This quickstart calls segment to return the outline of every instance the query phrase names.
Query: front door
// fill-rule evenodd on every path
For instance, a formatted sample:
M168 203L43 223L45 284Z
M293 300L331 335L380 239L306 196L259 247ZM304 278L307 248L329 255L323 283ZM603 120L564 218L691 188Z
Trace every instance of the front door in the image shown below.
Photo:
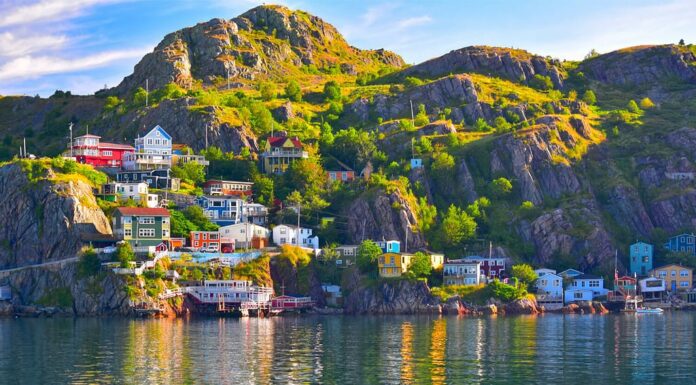
M672 281L671 284L671 290L672 292L676 292L677 283L676 281Z

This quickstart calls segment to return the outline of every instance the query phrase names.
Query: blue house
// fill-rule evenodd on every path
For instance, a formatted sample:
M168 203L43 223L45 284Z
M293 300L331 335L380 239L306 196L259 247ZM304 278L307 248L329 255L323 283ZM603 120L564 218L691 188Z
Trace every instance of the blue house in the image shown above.
M383 253L400 253L400 241L394 240L390 240L388 241L380 241L376 242L379 247L381 248Z
M646 276L653 267L653 245L642 242L636 242L630 246L630 273L642 276Z
M237 198L225 196L201 196L196 199L196 204L202 208L205 215L213 222L221 226L225 226L240 223L242 218L243 200Z
M686 252L692 255L696 255L696 235L692 234L688 234L684 233L670 238L668 242L664 244L665 249L674 252Z
M420 158L412 158L410 161L412 170L413 169L422 168L422 159Z
M128 170L148 170L170 168L172 163L172 138L161 126L157 125L145 135L142 137L138 137L135 141L135 152L124 154L123 166Z

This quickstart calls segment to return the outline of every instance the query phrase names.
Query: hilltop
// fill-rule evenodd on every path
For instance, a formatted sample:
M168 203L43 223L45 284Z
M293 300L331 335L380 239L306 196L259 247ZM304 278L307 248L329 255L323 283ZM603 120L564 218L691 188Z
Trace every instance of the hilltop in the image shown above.
M492 241L512 259L560 268L573 267L604 273L611 271L616 248L624 264L627 245L639 238L659 244L669 235L696 227L696 191L693 179L674 179L674 173L694 174L696 134L696 47L692 45L636 46L575 62L561 61L516 49L480 46L465 47L407 68L399 55L385 50L362 50L351 46L334 27L314 15L278 6L259 6L233 19L215 19L168 34L118 86L90 96L74 96L62 91L49 98L0 97L0 158L9 159L25 136L31 152L55 156L65 148L68 122L113 141L123 143L159 123L179 142L201 152L207 143L229 154L211 161L210 170L220 177L256 179L249 171L271 132L285 131L306 143L316 167L288 176L269 176L270 196L283 200L295 189L316 204L304 220L330 242L359 242L363 237L408 239L412 247L442 251L453 257ZM324 159L338 159L358 172L369 165L373 172L371 179L337 187L321 186ZM474 235L450 240L447 223L460 222L467 217L476 223ZM334 227L320 228L319 216L338 218ZM424 167L411 167L411 157L422 159ZM145 79L150 91L145 104Z

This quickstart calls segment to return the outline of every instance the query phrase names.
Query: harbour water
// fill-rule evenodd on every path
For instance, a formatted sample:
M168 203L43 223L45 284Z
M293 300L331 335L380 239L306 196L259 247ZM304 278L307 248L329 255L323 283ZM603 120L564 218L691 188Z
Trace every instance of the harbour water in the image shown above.
M337 316L282 317L262 319L204 318L178 319L0 319L0 384L100 383L141 384L266 384L271 383L380 384L455 384L482 383L505 384L533 383L548 384L693 383L696 373L696 313L674 312L661 315L557 315L471 318L422 316L395 317Z

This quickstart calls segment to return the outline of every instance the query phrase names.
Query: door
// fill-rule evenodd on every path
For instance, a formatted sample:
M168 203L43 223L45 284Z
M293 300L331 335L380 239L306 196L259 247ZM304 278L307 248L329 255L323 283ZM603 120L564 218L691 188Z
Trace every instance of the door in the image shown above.
M671 290L672 292L676 292L677 283L675 279L674 281L671 282Z

